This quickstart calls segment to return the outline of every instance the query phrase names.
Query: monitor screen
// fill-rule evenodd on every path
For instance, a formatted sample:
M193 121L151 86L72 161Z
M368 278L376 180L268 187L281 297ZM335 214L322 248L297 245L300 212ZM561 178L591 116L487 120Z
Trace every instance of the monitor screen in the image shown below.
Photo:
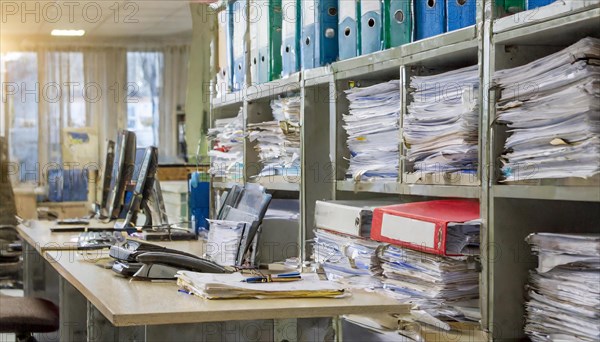
M125 190L133 175L135 166L136 137L134 132L123 130L118 134L114 152L114 160L111 174L109 194L106 209L107 217L112 218L117 218L121 211L124 200Z
M115 141L109 140L107 143L107 149L104 167L102 174L103 179L101 208L107 208L108 195L110 190L112 171L114 160Z

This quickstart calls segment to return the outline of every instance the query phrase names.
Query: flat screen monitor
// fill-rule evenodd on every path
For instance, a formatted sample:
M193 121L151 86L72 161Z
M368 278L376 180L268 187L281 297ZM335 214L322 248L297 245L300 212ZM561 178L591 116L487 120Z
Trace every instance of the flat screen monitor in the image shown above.
M104 211L107 207L107 205L110 189L112 172L114 160L115 142L110 139L107 143L107 149L104 167L102 174L103 179L102 190L102 198L100 206ZM102 215L107 216L105 211Z
M139 168L136 172L137 176L135 180L135 186L134 186L123 225L124 227L135 226L137 219L137 215L139 211L146 208L153 189L155 178L158 166L158 151L156 147L149 147L142 149L144 153L140 156ZM144 225L148 224L148 220L147 220ZM149 217L148 211L146 209L147 215ZM138 162L136 159L136 165Z
M114 154L115 154L111 175L109 195L106 206L106 216L112 219L118 218L123 206L126 187L133 176L135 165L136 143L136 137L134 132L124 130L118 133Z

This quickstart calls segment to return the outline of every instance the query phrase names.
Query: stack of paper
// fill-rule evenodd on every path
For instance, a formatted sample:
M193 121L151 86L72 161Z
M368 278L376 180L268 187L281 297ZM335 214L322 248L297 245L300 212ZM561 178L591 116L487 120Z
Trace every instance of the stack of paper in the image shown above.
M506 124L511 135L506 140L502 163L503 181L514 181L529 179L579 177L587 178L600 173L600 65L600 40L595 38L585 38L571 46L556 53L517 68L498 71L494 74L495 81L502 90L500 99L497 104L497 122Z
M341 285L328 281L320 280L317 274L311 273L305 273L301 274L302 279L297 281L289 282L255 283L242 282L246 277L239 273L225 274L221 274L199 273L187 271L179 271L177 275L178 281L178 285L191 293L207 299L235 299L256 298L260 299L275 298L337 298L345 296L345 290Z
M314 260L322 266L329 280L336 280L352 286L358 286L362 288L382 288L380 277L382 272L377 256L377 248L381 245L374 241L335 233L318 228L315 232L315 238L313 248Z
M379 251L379 256L383 270L383 287L387 294L403 302L414 304L416 309L423 310L436 317L459 319L466 319L460 307L467 306L471 301L479 297L479 275L474 264L466 257L443 257L394 246L389 246Z
M600 341L600 234L585 235L570 234L538 233L529 235L526 240L531 245L534 252L538 254L539 264L537 270L530 272L529 299L525 306L526 310L526 322L525 331L533 341Z
M214 144L213 150L209 151L209 155L211 158L211 168L210 172L217 177L224 177L232 179L243 179L243 144L244 140L243 121L243 112L241 107L239 113L235 118L215 120L215 128L208 129L208 137Z
M479 111L478 103L479 81L478 67L477 65L431 76L415 76L411 77L410 87L415 90L412 94L412 101L408 107L408 113L404 116L403 133L404 144L407 148L407 159L414 164L414 170L426 173L468 171L473 172L477 170L478 150L478 133Z
M401 109L400 84L398 80L377 84L373 86L361 88L353 88L346 91L349 102L349 114L343 115L344 127L348 135L347 142L351 156L347 176L356 180L374 180L384 178L397 178L399 161L399 117Z
M259 159L263 166L263 170L256 176L271 176L275 175L294 176L300 176L300 129L299 124L300 106L300 101L299 97L294 97L290 98L278 99L272 101L273 116L276 120L253 124L248 124L249 136L249 141L257 141L256 148L259 154Z

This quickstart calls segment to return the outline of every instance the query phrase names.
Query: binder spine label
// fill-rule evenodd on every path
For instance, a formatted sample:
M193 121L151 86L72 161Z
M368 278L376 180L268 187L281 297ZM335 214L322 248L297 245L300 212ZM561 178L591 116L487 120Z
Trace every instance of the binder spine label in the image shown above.
M422 221L400 216L391 215L383 213L381 228L381 236L421 247L430 248L435 248L436 246L435 240L436 224L431 222Z

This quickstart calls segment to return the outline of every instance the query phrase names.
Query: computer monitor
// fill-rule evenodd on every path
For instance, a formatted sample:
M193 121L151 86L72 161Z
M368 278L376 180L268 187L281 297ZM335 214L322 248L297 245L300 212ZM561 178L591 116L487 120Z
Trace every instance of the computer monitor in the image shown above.
M136 170L137 177L135 180L135 184L125 217L125 221L119 226L126 227L130 227L136 225L138 211L145 209L147 218L149 217L148 209L146 210L148 201L151 196L154 185L158 164L158 149L152 146L143 149L144 154L137 159L135 164L139 164L138 170ZM145 225L149 224L147 219Z
M126 186L129 182L134 172L136 145L136 137L134 132L124 130L118 133L114 154L114 160L111 174L110 187L108 198L106 205L106 216L111 219L118 218L122 208Z
M126 184L125 189L123 206L118 218L120 219L124 219L129 211L135 188L139 178L139 175L146 152L146 148L137 148L135 154L135 162L134 167L133 174L130 180Z
M113 167L115 151L115 142L110 139L107 143L107 149L104 167L102 175L103 179L102 190L102 195L100 207L104 211L106 211L109 194L110 190L112 171ZM108 216L106 212L101 215Z

